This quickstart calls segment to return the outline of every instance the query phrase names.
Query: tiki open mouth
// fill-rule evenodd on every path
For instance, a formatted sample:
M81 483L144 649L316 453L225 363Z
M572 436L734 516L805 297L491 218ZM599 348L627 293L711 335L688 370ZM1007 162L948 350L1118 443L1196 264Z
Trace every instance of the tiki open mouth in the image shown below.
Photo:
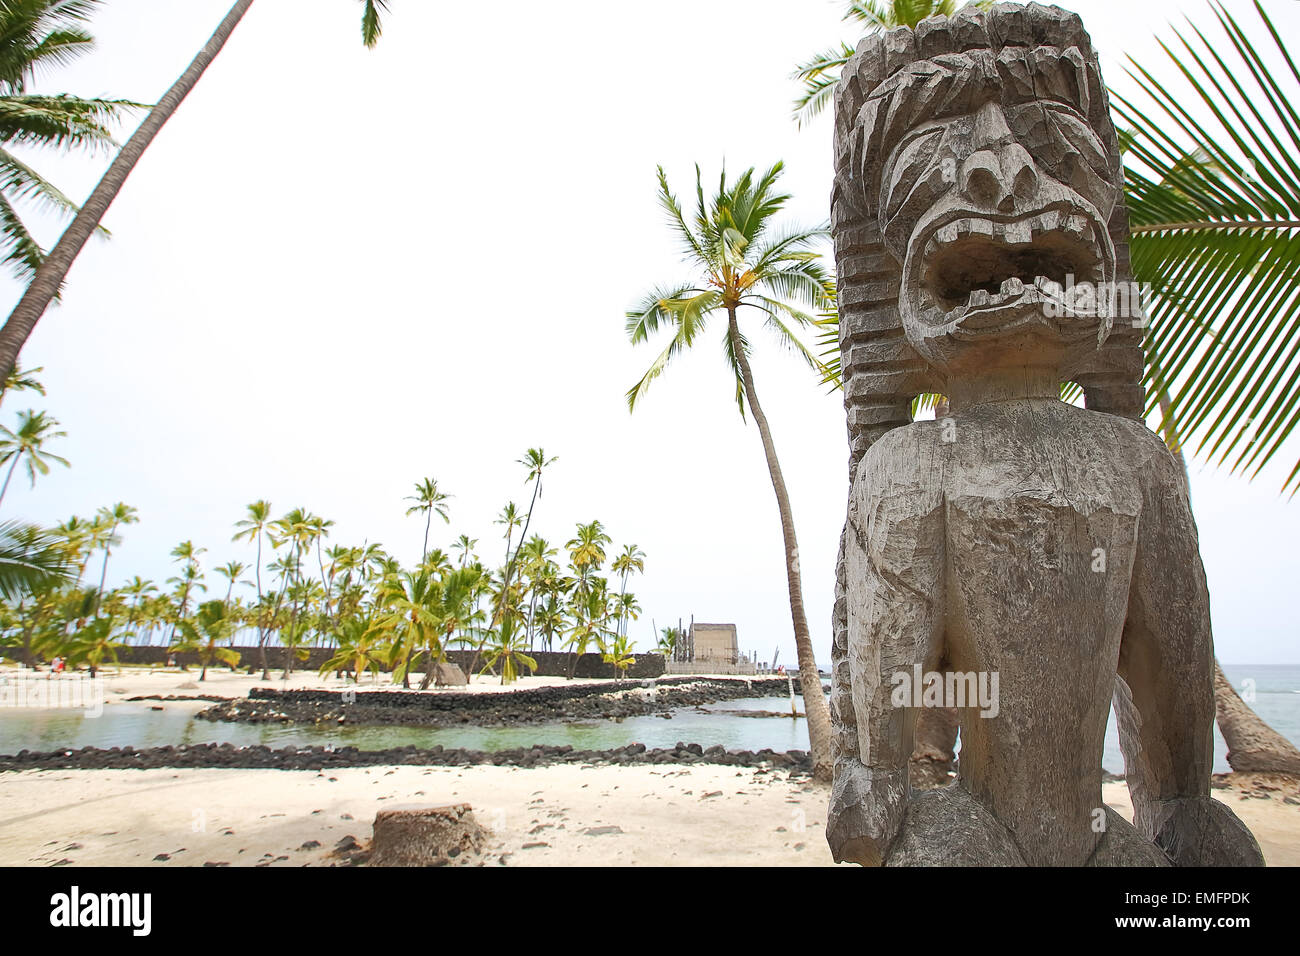
M1093 217L1077 209L1059 207L1006 222L978 216L949 219L932 232L925 244L920 273L923 305L932 314L937 324L977 333L1063 312L1044 308L1062 302L1062 289L1083 284L1099 285L1105 277L1104 252L1099 236L1101 227Z

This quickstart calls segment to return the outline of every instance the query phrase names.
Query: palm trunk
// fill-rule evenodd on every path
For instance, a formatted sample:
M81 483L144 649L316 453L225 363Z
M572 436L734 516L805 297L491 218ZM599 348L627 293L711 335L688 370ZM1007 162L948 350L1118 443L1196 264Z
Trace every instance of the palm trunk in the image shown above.
M746 398L759 431L780 514L785 551L789 598L815 777L828 782L832 774L830 716L815 658L803 603L798 548L790 501L766 418L758 401L750 366L743 350L734 305L727 309L731 344L740 370Z
M103 592L106 580L106 574L107 566L111 551L111 545L106 543L105 548L105 555L101 571L101 579L96 598L95 615L97 618L101 605ZM110 530L108 540L111 541L117 526L116 520Z
M18 452L15 452L11 466L7 473L2 487L0 487L0 505L2 503L14 471L18 463L20 456Z
M1235 772L1255 771L1288 774L1300 776L1300 750L1261 720L1236 692L1215 660L1215 695L1217 723L1228 746L1227 760Z
M237 0L211 38L183 74L161 99L120 151L90 196L35 274L25 293L0 331L0 380L6 379L16 364L18 354L51 301L56 297L77 256L94 232L150 143L175 112L223 47L254 0Z

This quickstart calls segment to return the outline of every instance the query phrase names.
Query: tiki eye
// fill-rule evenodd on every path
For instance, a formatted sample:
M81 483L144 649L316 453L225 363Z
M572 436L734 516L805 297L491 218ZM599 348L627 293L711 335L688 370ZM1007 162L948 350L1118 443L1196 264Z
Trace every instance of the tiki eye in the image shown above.
M1069 142L1098 173L1107 174L1110 167L1110 160L1104 145L1098 135L1086 121L1073 109L1054 103L1045 103L1046 111L1050 117L1056 130Z
M894 151L882 181L884 193L882 205L886 218L892 218L923 176L934 164L943 131L943 127L933 127L915 133L904 139Z

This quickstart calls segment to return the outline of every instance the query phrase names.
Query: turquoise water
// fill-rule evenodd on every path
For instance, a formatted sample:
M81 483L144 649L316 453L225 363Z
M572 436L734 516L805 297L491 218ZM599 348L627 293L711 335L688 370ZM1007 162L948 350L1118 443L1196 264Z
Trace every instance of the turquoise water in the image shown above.
M436 729L411 727L216 723L193 718L200 705L164 703L162 711L152 711L147 704L112 704L96 719L75 710L0 709L0 752L122 746L144 747L228 742L236 746L263 745L274 747L328 745L378 749L411 745L426 748L438 745L488 751L543 744L572 746L576 749L607 749L635 742L650 747L672 747L677 741L722 746L732 750L807 750L806 721L772 717L746 718L713 711L736 710L789 711L789 698L776 697L717 702L702 709L678 709L671 720L653 716L584 723L558 723L499 728L464 726ZM1240 692L1244 680L1255 680L1254 710L1278 732L1300 745L1300 666L1224 667L1225 674ZM1123 772L1124 765L1113 717L1107 730L1102 766L1113 772ZM1215 728L1215 772L1227 771L1226 746Z

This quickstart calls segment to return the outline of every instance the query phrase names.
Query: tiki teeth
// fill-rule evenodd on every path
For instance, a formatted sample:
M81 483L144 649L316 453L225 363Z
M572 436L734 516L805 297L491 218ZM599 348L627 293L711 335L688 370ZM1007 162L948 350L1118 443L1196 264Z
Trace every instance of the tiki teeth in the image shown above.
M1032 230L1034 233L1055 231L1059 228L1060 220L1060 215L1055 211L1049 211L1037 217L1034 221Z
M1020 295L1024 290L1023 282L1017 277L1012 277L1007 279L1001 284L1000 291L1001 295Z
M970 306L975 307L985 306L989 303L991 296L987 290L981 289L976 289L970 294L969 301Z
M1044 276L1037 276L1034 283L1037 288L1045 294L1058 299L1063 293L1063 287L1058 283Z
M1005 235L1006 241L1010 244L1027 244L1031 241L1032 235L1030 223L1024 220L1006 224L1005 231Z
M953 242L958 238L958 234L957 223L952 222L947 224L938 230L935 237L939 243L945 244Z
M970 231L972 235L978 235L988 237L992 237L994 233L994 225L991 221L982 219L970 220Z

